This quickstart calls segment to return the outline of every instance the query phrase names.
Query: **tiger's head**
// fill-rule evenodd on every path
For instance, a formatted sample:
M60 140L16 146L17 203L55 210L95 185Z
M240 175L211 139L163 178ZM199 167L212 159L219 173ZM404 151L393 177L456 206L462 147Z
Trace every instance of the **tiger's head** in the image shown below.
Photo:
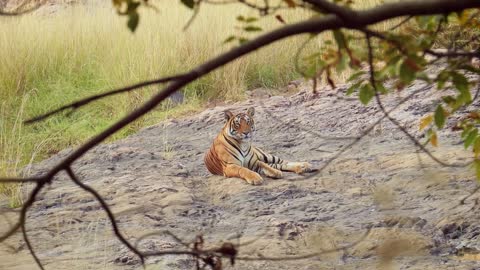
M246 113L240 113L235 115L229 110L225 111L225 115L226 123L224 128L228 136L233 138L237 140L250 140L254 133L255 129L255 125L253 117L255 112L254 108L251 107L247 109Z

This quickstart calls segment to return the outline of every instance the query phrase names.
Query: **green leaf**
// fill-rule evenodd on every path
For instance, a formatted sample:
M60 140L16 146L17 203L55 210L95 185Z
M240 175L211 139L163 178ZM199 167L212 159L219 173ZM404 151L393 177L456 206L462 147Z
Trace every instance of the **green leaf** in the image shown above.
M240 44L241 44L245 43L249 41L250 40L244 37L239 37L238 40Z
M446 82L449 78L450 77L450 73L448 71L444 70L438 74L436 79L437 81L437 89L441 90L442 89L443 89Z
M338 64L336 65L336 69L337 73L340 73L346 69L348 62L348 57L344 54L346 53L340 53L340 58Z
M333 34L339 48L340 49L346 49L346 40L344 34L339 30L333 30Z
M375 93L371 85L369 84L364 84L359 93L359 98L362 103L362 104L367 105L372 98L374 97Z
M477 138L474 143L473 146L473 150L475 158L478 158L480 154L480 137L477 137Z
M480 68L477 68L470 65L462 65L460 68L471 72L474 73L480 74Z
M467 126L469 127L465 127L462 132L461 135L461 136L464 140L473 128L472 126Z
M194 1L195 0L181 0L181 1L184 5L190 9L193 9L195 4Z
M346 94L348 96L352 94L354 91L355 93L356 88L357 90L363 82L361 81L358 82L352 85L347 89Z
M435 125L440 129L442 129L445 124L445 116L446 114L441 104L439 104L436 109L434 115Z
M375 86L378 92L382 94L386 94L388 91L385 87L383 83L384 82L378 82L378 80L375 84Z
M464 146L466 150L474 141L477 137L478 133L478 129L476 128L474 128L468 135L464 141Z
M249 17L244 20L246 23L250 23L254 22L258 20L258 18L254 17Z
M359 71L355 73L350 76L347 80L347 82L350 82L355 80L361 76L361 75L365 74L365 71Z
M469 85L468 81L465 77L465 76L456 72L451 72L452 82L456 88L460 93L459 97L465 104L471 102L471 95L469 89Z
M259 26L255 26L249 25L251 26L247 26L243 28L245 31L250 32L255 32L262 31L262 28L258 27Z
M136 29L138 25L139 21L139 15L136 11L134 12L129 13L128 18L129 16L128 20L127 25L131 32L135 32Z
M477 180L478 181L480 181L480 161L479 159L475 159L473 165L475 169Z
M456 101L456 99L454 97L450 96L443 96L442 99L445 103L450 105L451 103Z
M130 1L127 0L127 8L126 13L129 14L135 12L136 12L137 8L141 5L140 4L139 2L134 2L130 0Z
M407 84L411 82L415 79L415 71L410 68L406 61L403 61L401 65L400 66L399 74L400 78L403 82Z
M225 39L223 43L226 44L224 43L228 43L235 40L237 38L233 35L230 36L226 39Z

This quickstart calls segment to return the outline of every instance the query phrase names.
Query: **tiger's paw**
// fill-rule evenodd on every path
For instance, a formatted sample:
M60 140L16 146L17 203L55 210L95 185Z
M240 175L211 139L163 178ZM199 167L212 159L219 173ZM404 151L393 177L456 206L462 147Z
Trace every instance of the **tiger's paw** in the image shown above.
M315 170L311 164L307 162L298 162L296 166L295 167L295 173L300 174L307 173L315 171Z
M263 178L257 173L255 172L251 174L246 176L245 179L247 182L248 183L252 185L261 185L263 182Z

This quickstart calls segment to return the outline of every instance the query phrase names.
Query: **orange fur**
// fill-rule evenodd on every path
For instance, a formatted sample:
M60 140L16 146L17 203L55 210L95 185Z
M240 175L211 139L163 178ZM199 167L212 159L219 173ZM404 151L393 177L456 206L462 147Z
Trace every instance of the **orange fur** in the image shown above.
M306 172L311 171L311 164L304 162L287 162L275 156L266 153L260 149L251 145L250 141L255 130L254 115L254 108L249 108L246 113L242 113L234 115L229 111L225 111L226 122L221 132L218 134L209 150L205 154L204 161L207 168L212 174L221 175L228 177L236 177L241 178L252 184L260 184L264 181L259 172L269 177L278 178L282 178L282 171L290 171L300 174Z

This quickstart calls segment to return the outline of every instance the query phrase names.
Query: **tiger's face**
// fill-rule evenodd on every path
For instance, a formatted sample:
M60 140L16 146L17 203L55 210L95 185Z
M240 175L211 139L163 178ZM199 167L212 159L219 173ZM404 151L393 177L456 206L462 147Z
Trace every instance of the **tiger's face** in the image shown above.
M255 129L255 125L253 117L254 115L254 108L252 107L247 110L247 113L241 113L234 115L229 110L225 111L225 117L227 122L225 128L228 135L229 136L237 140L250 140L253 136Z

